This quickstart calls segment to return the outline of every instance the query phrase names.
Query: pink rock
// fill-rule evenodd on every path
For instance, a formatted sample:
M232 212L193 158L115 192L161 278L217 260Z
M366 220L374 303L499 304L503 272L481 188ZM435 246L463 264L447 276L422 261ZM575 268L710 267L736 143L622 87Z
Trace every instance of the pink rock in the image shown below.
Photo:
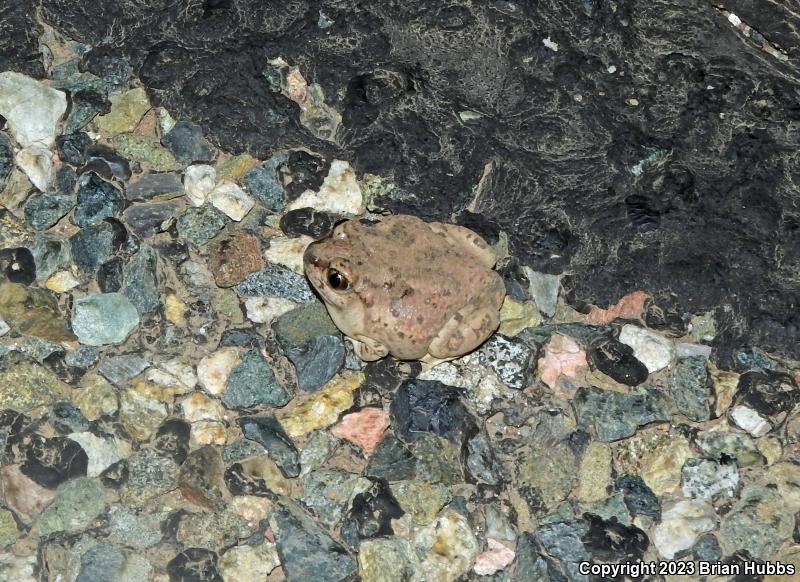
M508 566L515 559L515 552L501 544L501 543L491 538L487 538L488 545L489 549L478 556L473 567L474 572L479 575L484 576L492 575Z
M650 295L642 291L636 291L622 297L615 305L605 309L593 306L588 316L588 322L596 324L606 324L620 317L628 319L636 319L640 317L644 308L644 304Z
M545 356L540 364L539 371L541 380L551 388L555 388L564 382L568 385L581 380L588 370L586 352L570 337L560 334L553 334L545 348Z
M55 492L41 486L22 473L18 465L10 465L0 469L0 480L7 505L24 520L33 521L55 498Z
M390 424L389 415L380 408L368 407L353 413L345 415L339 423L331 429L331 433L338 438L349 440L362 448L366 453L371 454L383 438L384 433Z

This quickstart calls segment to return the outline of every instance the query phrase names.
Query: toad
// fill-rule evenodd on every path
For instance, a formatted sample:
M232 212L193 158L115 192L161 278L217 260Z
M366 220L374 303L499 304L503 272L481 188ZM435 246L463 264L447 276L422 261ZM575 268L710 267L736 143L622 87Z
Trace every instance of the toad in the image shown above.
M484 342L498 327L500 309L505 296L505 287L502 279L493 269L497 258L492 248L476 233L464 227L436 222L427 223L414 216L397 215L371 219L353 219L340 223L325 237L309 245L304 254L304 267L306 275L323 300L335 325L354 342L356 354L363 360L372 361L390 354L400 360L421 360L427 368L470 352Z

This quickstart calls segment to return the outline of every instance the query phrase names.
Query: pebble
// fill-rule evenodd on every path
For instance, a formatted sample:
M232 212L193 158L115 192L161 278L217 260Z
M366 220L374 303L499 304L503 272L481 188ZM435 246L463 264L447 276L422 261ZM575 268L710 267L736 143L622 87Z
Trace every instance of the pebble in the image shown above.
M746 406L738 405L729 410L728 415L732 423L752 436L758 438L765 435L773 429L772 424L755 410Z
M359 215L363 208L363 199L361 190L353 170L347 162L335 159L331 164L328 174L317 192L309 190L305 191L286 208L289 210L310 207L318 211L328 212L345 215Z
M24 247L14 248L0 250L0 267L4 276L13 283L18 283L28 286L36 280L36 266L34 257L30 250Z
M582 383L582 377L588 370L588 364L586 354L582 347L569 336L557 333L552 335L545 347L544 358L540 359L538 375L542 382L554 389L562 386L569 390L573 389Z
M339 423L331 428L331 435L352 442L358 446L368 455L372 453L381 441L391 422L388 414L379 408L368 407L355 412L344 415Z
M11 141L4 133L0 133L0 192L2 192L6 185L6 181L14 168L14 148Z
M118 417L119 421L131 436L142 442L150 440L161 424L169 416L166 404L149 396L148 384L139 384L120 393Z
M342 217L324 212L318 211L312 208L299 208L294 210L289 211L282 215L279 224L281 229L287 236L294 237L306 236L315 240L321 238L332 230L337 221Z
M405 539L394 537L365 540L359 545L358 562L358 572L363 582L393 582L397 580L424 580L420 562L410 542Z
M26 147L18 152L16 156L16 163L18 168L23 171L33 185L39 190L43 192L49 190L55 179L55 170L52 159L52 154L49 149L38 144L34 144Z
M746 487L741 491L739 500L723 518L719 530L723 547L746 549L755 560L765 561L787 540L791 537L794 529L794 516L788 509L780 493L771 488L755 484Z
M670 388L678 411L690 420L697 422L710 420L711 383L706 365L706 359L700 355L679 359L674 367L670 380Z
M85 175L81 178L77 198L77 203L73 215L73 220L80 228L98 223L109 217L117 217L123 210L125 203L124 194L110 183L103 180L96 174L90 173Z
M248 274L260 271L264 266L261 249L261 245L257 237L249 233L243 232L237 232L217 239L210 248L211 257L209 261L209 267L213 274L217 287L231 287L241 282Z
M214 167L206 164L189 165L184 171L183 180L183 190L190 205L196 207L202 207L206 202L210 194L214 189L216 184L216 171Z
M654 422L667 422L669 417L656 393L643 390L636 393L626 394L592 387L590 388L579 388L571 402L580 426L593 428L600 441L610 442L633 435L638 428Z
M248 297L244 301L247 319L255 323L271 323L282 315L293 310L297 307L297 303L286 299L271 297Z
M390 407L392 422L396 434L409 441L417 440L429 432L448 439L460 446L476 428L476 421L458 397L458 393L450 387L436 381L427 381L417 380L404 382L396 393Z
M127 236L124 228L121 224L108 221L103 221L83 228L69 239L71 253L75 263L82 271L89 273L93 272L116 250L123 244Z
M67 100L64 92L54 89L41 82L16 72L7 71L0 73L0 115L5 118L18 144L23 148L33 144L38 144L49 148L55 140L59 123L67 109Z
M211 354L201 359L197 366L197 376L200 386L210 394L214 396L220 395L225 391L229 377L232 371L241 361L238 350L233 347L224 347L217 350Z
M183 164L177 160L170 151L163 147L157 137L141 136L134 134L120 134L111 138L111 143L116 150L120 154L135 162L148 165L151 171L158 172L164 172L177 171L183 169Z
M635 516L641 515L650 517L654 519L660 519L661 513L661 504L659 499L651 489L647 485L641 477L637 475L626 475L617 479L615 483L616 488L623 492L623 496L624 502L628 510Z
M682 469L682 491L686 497L697 498L711 501L715 496L724 494L727 498L733 497L738 488L740 480L739 470L735 463L724 463L709 459L694 458L686 461Z
M157 255L151 246L142 246L136 254L125 267L123 273L124 283L120 292L127 297L142 317L154 312L160 307L161 303L159 295L159 284L157 270Z
M178 159L184 162L209 162L214 160L217 154L216 149L207 142L203 136L202 129L196 124L186 121L178 121L162 139L163 145Z
M225 467L219 452L215 447L207 445L191 451L181 465L179 473L179 487L184 497L196 504L213 510L220 511L224 510L224 500L226 493L223 478Z
M1 337L5 335L9 332L11 328L10 327L4 320L0 319L0 337Z
M529 290L539 311L548 317L552 317L555 313L560 285L560 280L559 276L534 271L525 266L524 273L529 282Z
M12 331L52 341L72 341L75 337L69 329L66 322L59 309L56 299L51 292L33 287L28 287L22 284L7 281L0 283L0 315Z
M149 367L148 361L138 355L130 354L110 357L103 360L98 367L97 371L113 384L120 387Z
M586 504L597 502L605 499L611 483L612 473L612 452L610 447L604 443L595 442L589 444L580 463L578 475L578 488L576 494L579 501Z
M304 399L300 399L296 407L290 412L281 418L281 424L289 435L293 438L299 438L307 435L315 430L326 428L337 422L341 413L351 408L354 403L354 394L365 378L362 373L346 373L333 380L326 386Z
M236 409L249 408L260 405L279 407L285 406L291 398L290 394L278 383L272 370L269 365L257 351L250 351L243 355L239 364L231 370L227 380L227 386L221 401L229 408Z
M119 293L105 293L88 296L75 300L72 322L72 328L79 340L82 344L95 346L122 343L139 324L139 316L133 304L123 295Z
M469 570L478 554L478 542L466 518L452 509L448 509L431 524L419 530L414 536L414 542L418 555L422 555L422 562L421 566L423 574L428 580L432 580L453 582L466 574Z
M249 192L253 196L267 209L273 211L280 211L285 202L285 195L283 185L278 178L278 168L288 160L288 155L284 152L278 152L266 161L248 171L243 177L243 181Z
M644 364L634 357L632 348L610 337L601 337L590 344L589 359L593 367L617 382L630 386L635 386L644 382L648 376L648 369Z
M77 394L75 394L73 401L81 410L85 417L91 421L95 421L99 419L103 416L112 416L118 409L118 398L116 389L106 380L98 374L90 373L84 376L81 380Z
M90 432L76 432L69 435L69 439L75 441L85 451L88 458L88 463L86 471L86 476L91 477L97 477L107 468L120 460L121 456L119 448L114 440L99 437Z
M525 343L495 334L485 343L480 352L480 363L492 369L501 381L508 387L521 390L527 387L530 382L531 362L534 353Z
M247 275L243 281L234 287L236 293L242 296L262 296L283 298L299 303L309 303L316 300L307 281L304 277L281 265L268 264L266 268L257 272Z
M99 479L83 477L67 481L58 488L55 501L43 511L37 522L38 535L42 537L58 532L71 533L77 532L89 527L106 509L105 490Z
M80 281L69 271L60 271L53 274L45 283L46 288L57 293L64 293L71 290L80 285Z
M491 538L487 538L488 550L477 556L473 569L475 573L481 576L491 576L504 569L513 562L516 555L514 551L508 548L500 542Z
M202 246L211 240L225 226L226 221L223 215L217 211L213 206L208 205L198 208L188 208L177 220L177 230L179 235L197 246Z
M81 167L88 161L87 152L93 141L86 132L78 132L60 136L56 138L56 145L58 154L61 161L76 167Z
M268 262L284 265L299 274L304 274L303 257L304 251L313 240L309 237L303 236L294 238L280 237L272 237L269 241L269 245L264 254Z
M668 366L674 358L674 348L671 340L648 330L631 324L627 324L622 327L618 340L633 349L634 357L645 365L650 373L656 372Z
M312 392L322 387L337 374L344 364L345 356L345 346L340 336L325 335L316 337L303 346L289 348L286 352L287 356L295 366L299 388L307 392Z
M6 505L17 514L24 523L30 523L38 517L44 509L51 505L56 496L56 492L41 485L28 477L20 470L19 465L6 465L0 469L0 481L2 485Z
M123 181L128 181L131 177L132 173L129 161L111 148L101 144L95 143L88 148L87 153L88 161L86 165L80 169L81 173L93 172L105 179L110 180L115 179Z
M156 234L165 230L179 212L181 207L178 202L167 201L169 202L134 204L128 206L123 213L123 221L130 229L135 234L139 237L144 239L153 237Z
M252 440L262 445L266 450L269 456L278 466L285 477L290 478L296 477L300 474L299 452L291 438L286 432L280 422L272 416L250 416L240 417L239 422L243 434L247 439Z
M127 199L133 201L150 201L157 198L161 200L178 196L182 193L184 188L180 174L169 172L162 173L152 173L144 175L138 180L127 187L126 192Z
M111 108L109 113L96 117L94 122L100 132L109 136L115 136L119 134L132 132L136 127L144 115L151 107L148 97L144 88L136 88L110 95Z
M281 563L275 544L263 543L256 546L235 546L224 553L220 558L218 564L218 569L223 580L265 580Z

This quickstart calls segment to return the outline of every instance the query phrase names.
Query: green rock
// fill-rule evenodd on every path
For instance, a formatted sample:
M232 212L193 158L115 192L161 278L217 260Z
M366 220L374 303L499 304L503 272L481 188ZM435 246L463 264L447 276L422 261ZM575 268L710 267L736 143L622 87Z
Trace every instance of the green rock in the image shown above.
M413 582L424 579L420 562L411 544L406 540L394 537L364 540L359 546L358 560L359 572L362 582Z
M0 548L4 548L14 543L19 536L19 529L12 513L6 509L0 508Z
M46 290L30 287L17 283L6 281L0 284L0 317L17 333L34 336L43 339L53 341L74 341L75 337L70 331L66 321L62 316L58 306L57 301L53 294Z
M589 507L588 512L598 516L608 521L612 518L616 518L619 523L629 526L632 522L630 513L624 501L624 495L620 493L612 496Z
M77 478L67 481L58 487L56 500L43 511L37 523L38 534L43 537L56 532L62 532L73 533L90 527L96 518L106 510L105 490L99 479L87 478Z
M656 392L640 387L628 394L591 387L580 387L572 400L572 405L580 426L593 427L599 440L609 442L631 436L636 432L637 428L650 423L668 421L669 419Z
M414 443L414 456L416 460L416 473L418 477L433 482L439 482L447 485L451 485L464 482L464 478L460 447L449 440L430 433L424 436Z
M711 384L706 364L707 360L702 355L680 359L675 366L670 379L670 388L678 411L690 420L697 422L705 421L710 418L710 412L709 401L711 397Z
M724 455L735 457L739 467L760 466L766 461L757 448L755 443L748 435L738 432L712 431L706 431L698 433L697 442L698 446L709 456L718 460Z
M161 530L161 522L166 518L166 514L138 514L124 507L116 507L110 512L109 521L109 533L108 540L116 544L125 545L138 549L142 549L153 546L161 541L163 534Z
M285 348L303 346L316 337L327 335L337 335L339 332L329 315L324 305L320 301L311 303L290 311L278 317L273 326L278 342Z
M517 464L517 486L527 486L537 489L541 499L547 508L552 508L561 501L566 498L572 489L577 470L577 464L574 456L568 447L562 445L550 448L532 447L520 455Z
M312 510L321 522L329 528L333 527L341 518L343 511L354 496L367 490L371 485L371 480L335 469L323 469L312 472L303 479L304 491L301 499L304 505Z
M256 546L243 545L234 547L225 552L220 558L218 564L218 571L225 581L243 580L257 581L266 580L271 571L280 566L280 559L277 552L276 546L266 542Z
M768 560L783 543L791 538L794 527L794 516L786 507L782 497L777 491L767 487L756 485L751 485L742 490L740 499L725 516L720 527L720 534L725 545L732 550L745 549L755 559L761 561Z
M183 164L176 159L171 152L162 146L157 138L144 137L131 134L120 134L112 138L111 143L119 154L130 160L149 165L151 170L157 172L163 172L179 170L183 169Z
M153 499L178 487L178 466L173 460L159 455L153 448L145 448L128 458L129 478L121 490L121 498L125 504L135 507L144 507Z
M144 88L136 88L110 96L111 108L108 114L96 117L95 123L99 131L109 137L133 131L139 123L144 115L151 107L148 97Z
M417 525L427 525L435 519L441 509L451 500L450 490L445 485L418 480L410 480L391 485L391 491L403 510L410 516Z
M202 246L215 237L218 232L226 225L226 218L211 205L206 205L198 208L189 208L185 212L177 221L177 229L180 236L198 246Z
M589 444L580 463L578 479L577 499L583 503L592 503L604 499L611 484L612 462L612 453L609 445L599 442L594 442Z
M212 297L212 307L217 314L228 319L233 323L242 323L244 319L240 302L238 295L231 289L221 289Z
M70 388L51 371L37 364L26 361L22 361L10 365L5 369L0 371L0 409L12 409L22 412L28 412L41 407L49 406L60 401L69 401L71 394Z
M283 387L278 383L272 370L269 365L257 351L250 351L242 356L241 362L231 372L228 378L226 390L222 398L223 403L229 408L247 408L258 405L266 405L276 407L281 407L287 404L291 397Z

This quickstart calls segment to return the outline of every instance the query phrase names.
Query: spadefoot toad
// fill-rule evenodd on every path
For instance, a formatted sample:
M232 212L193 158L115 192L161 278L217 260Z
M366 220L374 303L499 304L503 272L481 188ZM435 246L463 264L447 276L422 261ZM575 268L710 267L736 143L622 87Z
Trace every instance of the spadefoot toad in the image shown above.
M309 245L304 255L305 273L322 298L336 326L353 341L359 357L370 362L390 354L401 360L422 360L428 366L466 354L477 347L493 333L499 324L499 312L505 296L505 287L502 279L492 268L497 260L494 251L479 235L464 227L434 222L427 223L411 215L384 216L380 220L354 219L340 223L325 237Z

